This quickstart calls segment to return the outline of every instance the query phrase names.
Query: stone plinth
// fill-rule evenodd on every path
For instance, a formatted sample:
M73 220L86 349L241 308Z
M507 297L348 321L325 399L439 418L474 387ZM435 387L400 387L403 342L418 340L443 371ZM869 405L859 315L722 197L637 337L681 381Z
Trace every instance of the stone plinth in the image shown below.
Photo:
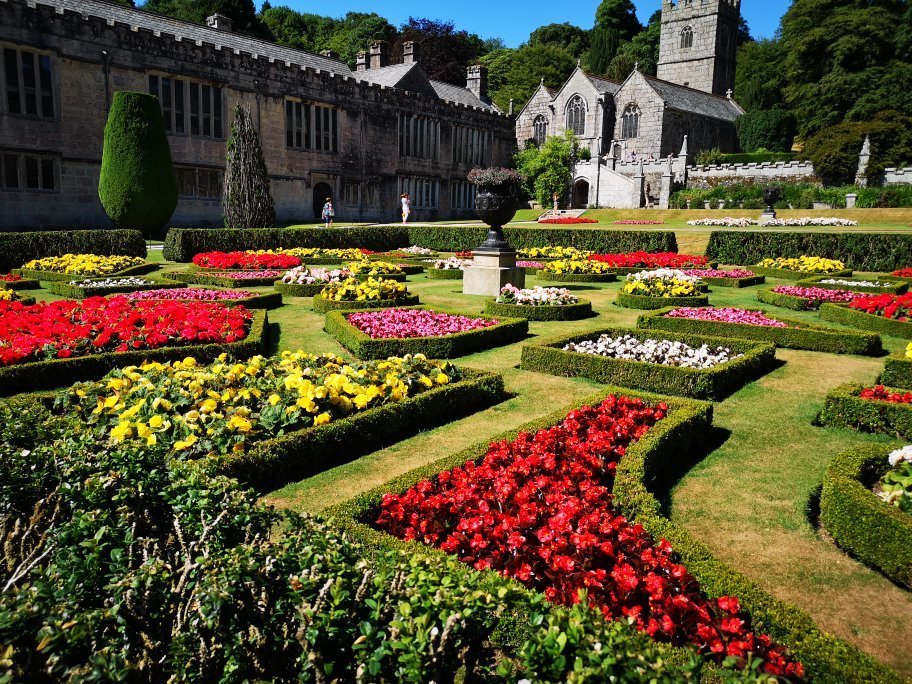
M776 212L775 211L771 212L764 212L762 213L759 221L759 225L766 225L772 221L776 220L777 216Z
M521 288L525 286L525 273L524 269L516 267L516 251L494 253L481 251L473 251L474 262L472 266L464 270L463 279L463 294L482 295L492 297L497 297L504 286L508 284Z

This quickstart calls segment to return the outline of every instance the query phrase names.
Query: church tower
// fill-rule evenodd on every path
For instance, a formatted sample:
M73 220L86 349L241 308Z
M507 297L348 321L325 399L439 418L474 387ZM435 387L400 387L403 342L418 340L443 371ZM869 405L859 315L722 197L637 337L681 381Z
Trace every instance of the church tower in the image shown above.
M661 24L660 55L657 74L658 78L722 96L734 89L737 37L740 20L740 0L663 0Z

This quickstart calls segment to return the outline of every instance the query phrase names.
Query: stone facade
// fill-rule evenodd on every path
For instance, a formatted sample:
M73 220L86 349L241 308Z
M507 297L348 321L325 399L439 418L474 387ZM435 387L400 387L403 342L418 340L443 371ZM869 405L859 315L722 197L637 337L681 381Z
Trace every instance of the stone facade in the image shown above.
M0 61L15 65L0 70L0 176L0 227L109 225L97 195L104 126L112 93L122 90L146 92L157 88L171 124L169 139L181 195L172 225L221 225L220 182L231 115L237 103L249 108L259 131L280 222L313 221L327 194L334 197L337 221L387 221L399 218L399 192L408 188L413 196L413 221L473 216L471 193L464 180L473 165L501 165L509 160L515 141L513 123L489 103L477 70L469 75L477 92L432 81L414 64L406 87L374 82L382 69L353 72L333 55L314 55L216 29L198 26L92 0L43 0L34 5L22 0L0 0ZM12 110L10 91L28 105L35 99L23 90L31 77L22 64L36 64L42 69L38 95L49 94L49 117ZM405 153L403 135L415 144ZM20 82L11 85L10 74L17 74ZM305 133L298 141L294 126Z

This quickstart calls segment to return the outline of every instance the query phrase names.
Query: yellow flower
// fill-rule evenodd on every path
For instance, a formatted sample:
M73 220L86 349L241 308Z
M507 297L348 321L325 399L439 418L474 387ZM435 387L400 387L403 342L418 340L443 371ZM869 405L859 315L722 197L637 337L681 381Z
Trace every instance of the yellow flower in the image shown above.
M130 422L121 422L111 430L111 438L118 442L122 442L132 435L132 428Z
M907 346L905 354L907 358L912 358L912 343L911 343Z
M227 423L228 428L243 434L249 433L252 429L253 425L252 421L245 417L236 414L229 419Z
M175 450L180 451L188 449L196 443L198 439L195 435L191 434L192 435L188 435L186 439L175 442L174 447Z
M314 425L316 426L325 424L331 422L331 415L326 412L321 413L314 418Z
M268 399L268 403L272 406L274 406L278 404L281 400L281 399L280 395L274 393L270 395Z

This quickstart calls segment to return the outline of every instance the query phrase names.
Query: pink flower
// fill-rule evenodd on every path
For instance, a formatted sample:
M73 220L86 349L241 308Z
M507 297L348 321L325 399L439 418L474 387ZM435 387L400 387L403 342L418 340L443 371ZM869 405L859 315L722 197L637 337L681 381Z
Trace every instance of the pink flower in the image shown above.
M198 288L175 288L173 289L160 289L135 292L126 294L125 297L130 300L172 300L195 301L226 301L251 298L255 295L248 291L231 289L221 290Z
M219 273L214 275L220 278L225 278L238 280L243 279L268 279L279 278L283 276L286 271L270 270L261 270L259 271L242 271Z
M728 278L735 279L750 278L755 276L754 272L744 269L723 270L717 269L693 269L683 271L686 275L704 278Z
M422 309L386 309L377 311L351 314L346 318L351 324L374 339L414 338L425 337L439 337L493 326L497 324L497 320L482 318L475 318L438 312Z
M730 323L783 328L789 327L786 323L766 316L762 311L747 310L735 308L725 308L703 307L698 308L684 307L669 312L666 316L672 318L679 318L702 321Z

